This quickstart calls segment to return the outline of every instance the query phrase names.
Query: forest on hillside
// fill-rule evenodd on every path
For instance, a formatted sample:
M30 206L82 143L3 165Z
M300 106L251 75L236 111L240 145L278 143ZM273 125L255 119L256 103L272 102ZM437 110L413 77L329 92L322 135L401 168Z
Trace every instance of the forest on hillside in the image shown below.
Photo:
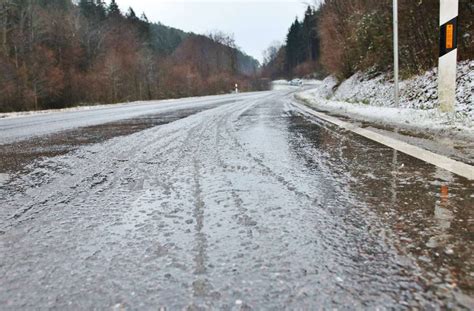
M296 19L289 29L285 44L271 45L266 52L263 67L263 74L274 79L309 75L315 72L319 75L331 74L341 79L347 78L358 71L369 71L375 73L392 71L393 53L392 0L325 0L319 5L308 8L302 20ZM439 51L439 0L399 0L399 29L401 74L406 77L419 73L437 66ZM459 49L459 60L474 59L474 0L460 0L458 41Z
M242 90L255 90L263 88L256 75L259 63L239 50L230 34L216 33L206 36L188 33L157 23L151 23L144 14L137 15L132 8L122 13L114 0L107 4L100 0L0 0L0 112L60 108L87 103L110 103L226 93L230 92L236 82Z

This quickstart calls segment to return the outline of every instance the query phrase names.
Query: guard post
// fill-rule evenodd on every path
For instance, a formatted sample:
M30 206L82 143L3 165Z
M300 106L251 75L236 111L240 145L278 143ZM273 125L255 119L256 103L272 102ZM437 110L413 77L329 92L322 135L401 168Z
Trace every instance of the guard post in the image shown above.
M394 99L395 107L399 107L400 103L399 79L399 59L398 26L398 0L393 0L393 41L394 63Z
M440 0L440 51L438 73L438 86L439 108L442 112L446 112L451 113L455 111L456 89L457 57L457 42L458 20L458 16L459 0Z

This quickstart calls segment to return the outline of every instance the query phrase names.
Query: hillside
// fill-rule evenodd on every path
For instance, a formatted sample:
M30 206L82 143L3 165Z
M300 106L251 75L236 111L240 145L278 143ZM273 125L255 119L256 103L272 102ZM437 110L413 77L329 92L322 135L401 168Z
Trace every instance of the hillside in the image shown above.
M358 72L369 72L373 74L390 74L393 70L393 4L391 0L325 0L318 6L308 7L302 19L296 19L289 27L285 42L281 45L273 45L268 49L263 68L264 75L273 79L312 76L320 77L330 75L342 80L349 78ZM399 35L400 71L403 78L421 74L437 66L439 53L439 1L399 1L398 11L399 15ZM459 61L474 59L474 2L460 0L459 5L459 30L457 33Z
M167 26L160 23L151 23L150 26L150 44L153 50L159 54L164 55L169 55L174 52L182 42L184 40L191 35L179 29Z
M126 13L121 12L114 0L107 4L101 1L81 0L76 3L69 0L57 0L51 1L33 0L20 2L4 1L0 4L1 43L0 48L0 112L35 110L69 107L84 104L110 103L223 93L231 92L237 82L243 86L242 90L256 90L259 86L254 76L259 63L238 49L232 40L222 42L149 21L144 13L139 17L131 7ZM191 54L204 48L218 52L201 56L200 66L196 66L189 57L179 59L178 55ZM206 68L215 66L210 77Z

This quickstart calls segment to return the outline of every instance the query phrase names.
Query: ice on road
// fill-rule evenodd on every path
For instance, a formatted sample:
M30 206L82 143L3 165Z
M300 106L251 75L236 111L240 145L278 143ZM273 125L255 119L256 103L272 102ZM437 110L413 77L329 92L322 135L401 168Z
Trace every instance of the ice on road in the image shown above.
M312 309L342 307L353 309L398 308L469 305L472 301L465 289L453 293L450 281L465 280L464 289L472 285L472 250L457 250L473 244L472 237L462 241L467 224L456 222L460 218L472 219L472 196L466 195L472 184L391 150L301 115L290 104L291 99L279 91L221 105L174 122L80 148L64 155L41 159L30 165L26 173L12 177L0 190L0 309L63 309L80 310L116 308L143 310L165 307L170 310L192 309ZM437 188L448 179L452 196L447 206L440 202ZM448 248L469 266L449 261ZM447 218L436 218L436 212L447 214ZM424 245L429 241L435 244L429 249Z
M102 124L126 119L135 118L145 115L150 115L200 107L207 107L218 104L223 104L233 102L247 98L259 97L262 94L254 93L246 93L248 94L237 95L209 96L205 97L157 101L139 102L117 105L110 105L85 107L61 111L51 112L52 113L44 112L33 113L29 115L15 114L8 118L0 119L0 144L5 144L15 142L53 133L77 128Z

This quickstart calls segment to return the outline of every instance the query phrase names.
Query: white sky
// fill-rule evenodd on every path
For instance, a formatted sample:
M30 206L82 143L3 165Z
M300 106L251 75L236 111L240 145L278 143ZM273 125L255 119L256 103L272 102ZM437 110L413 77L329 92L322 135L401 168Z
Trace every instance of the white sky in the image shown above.
M157 22L187 31L203 34L213 30L220 30L235 35L236 42L245 52L261 61L263 51L274 41L284 42L287 31L296 16L303 16L307 3L312 3L313 0L194 0L116 0L120 7L125 13L131 5L139 17L144 11L150 21Z

